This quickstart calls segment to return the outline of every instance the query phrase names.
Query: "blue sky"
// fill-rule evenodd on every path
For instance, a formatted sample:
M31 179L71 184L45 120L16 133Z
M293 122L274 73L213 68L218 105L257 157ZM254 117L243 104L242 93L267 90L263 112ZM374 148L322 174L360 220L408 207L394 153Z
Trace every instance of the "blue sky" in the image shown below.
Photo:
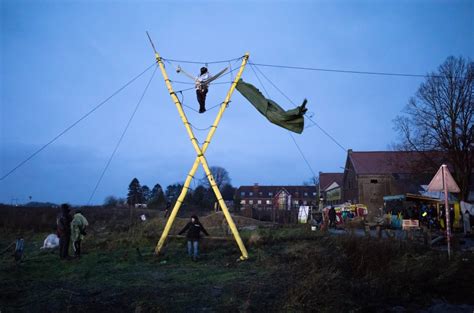
M149 31L163 58L208 61L234 59L249 51L251 62L335 69L425 74L434 70L450 55L473 58L474 6L472 1L204 1L16 1L3 0L1 4L1 76L0 177L83 115L129 80L154 62L154 56L145 33ZM419 78L393 77L302 71L259 67L296 104L307 98L309 111L314 120L345 147L358 151L385 150L397 139L392 120L403 108L423 80ZM19 202L40 201L86 203L136 104L152 72L151 70L19 169L0 182L0 202L9 203L16 197ZM107 195L124 196L133 176L151 187L157 182L163 186L184 180L195 158L195 154L158 70L92 202L101 204ZM226 167L235 186L250 184L301 184L312 176L287 131L269 123L236 92L206 154L209 164ZM338 172L344 165L346 153L316 127L310 127L295 138L315 172ZM197 128L205 128L212 124L216 110L201 115L187 109L188 118ZM228 84L211 86L208 96L208 107L223 101ZM288 109L294 107L264 79L270 97ZM247 67L243 76L246 81L261 87L251 68ZM197 108L194 91L185 92L184 104ZM197 73L200 65L180 64L190 72ZM228 64L209 65L210 72L216 72ZM176 75L172 67L167 66L173 80L187 80ZM196 131L197 138L204 138L206 132ZM176 91L190 86L174 84ZM196 176L200 178L204 174L200 168ZM230 81L228 75L220 81Z

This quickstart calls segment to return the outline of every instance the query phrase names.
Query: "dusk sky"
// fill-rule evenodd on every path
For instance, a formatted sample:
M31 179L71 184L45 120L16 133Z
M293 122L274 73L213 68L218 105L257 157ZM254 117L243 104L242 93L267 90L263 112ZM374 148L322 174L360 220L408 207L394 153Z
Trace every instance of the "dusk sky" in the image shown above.
M345 70L421 74L432 72L450 55L474 58L474 1L200 1L10 1L1 0L1 75L0 177L4 175L154 62L154 55L145 33L149 31L159 52L165 59L208 61L237 59L249 51L251 62L258 63ZM351 74L331 72L294 70L259 66L260 70L297 105L308 98L308 115L345 148L357 151L385 150L398 139L392 122L415 93L424 78ZM153 68L33 158L0 182L0 203L44 201L86 204L98 180L153 72ZM135 177L151 188L158 182L163 186L183 181L195 158L195 153L158 69L92 201L101 205L108 194L125 198L129 182ZM227 168L234 186L254 184L297 185L309 180L313 175L286 130L270 123L236 91L206 154L209 164ZM314 125L293 136L315 172L342 172L347 153ZM216 108L201 115L185 107L189 120L197 128L209 128L217 113ZM230 83L210 86L207 103L210 108L223 100ZM260 75L269 96L287 110L295 107ZM243 79L264 91L251 66L244 70ZM194 90L184 92L184 104L198 109ZM171 80L189 81L185 76L177 74L173 67L166 64ZM196 75L201 64L176 63ZM229 64L209 64L210 73L215 73ZM204 171L200 168L191 187L196 187ZM175 90L186 89L193 85L174 83ZM196 131L197 138L203 141L207 131ZM231 78L228 74L217 82L229 82ZM231 62L234 69L239 63Z

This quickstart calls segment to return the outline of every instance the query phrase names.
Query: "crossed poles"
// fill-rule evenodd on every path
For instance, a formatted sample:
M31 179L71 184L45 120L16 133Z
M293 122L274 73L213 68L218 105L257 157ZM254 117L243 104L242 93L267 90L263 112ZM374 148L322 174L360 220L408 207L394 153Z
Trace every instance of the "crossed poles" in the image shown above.
M238 245L241 252L240 260L244 260L248 258L248 253L243 243L236 226L231 216L213 176L210 170L204 154L208 147L231 97L247 63L249 56L248 52L244 56L239 70L230 88L224 101L220 107L219 111L209 132L201 148L191 128L185 113L177 96L173 89L164 66L162 59L157 52L152 43L156 59L161 71L171 97L176 107L197 155L193 165L187 176L184 185L168 219L163 232L155 249L155 254L159 254L163 246L178 212L183 202L195 173L200 163L201 164L225 216L227 222Z

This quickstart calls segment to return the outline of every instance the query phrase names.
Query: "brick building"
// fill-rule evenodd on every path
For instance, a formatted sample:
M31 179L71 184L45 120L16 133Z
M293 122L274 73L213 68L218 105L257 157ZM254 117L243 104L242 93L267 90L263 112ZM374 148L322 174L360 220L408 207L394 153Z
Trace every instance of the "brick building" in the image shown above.
M300 205L316 206L318 197L317 187L313 186L262 186L255 184L252 186L240 186L236 191L235 197L240 200L241 210L245 216L266 220L278 222L292 222L296 221L298 210Z
M347 156L343 178L342 198L353 203L362 203L367 205L369 210L369 215L374 214L377 209L383 206L383 196L410 193L418 194L421 190L421 185L427 185L436 172L438 168L430 164L428 160L436 159L438 165L447 161L443 159L441 152L426 152L422 153L409 151L382 151L360 152L349 150Z

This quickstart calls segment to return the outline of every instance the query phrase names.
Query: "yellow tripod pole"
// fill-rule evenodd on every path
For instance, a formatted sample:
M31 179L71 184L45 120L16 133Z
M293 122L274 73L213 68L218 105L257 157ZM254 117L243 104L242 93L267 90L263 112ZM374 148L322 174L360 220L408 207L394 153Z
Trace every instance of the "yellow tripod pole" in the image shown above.
M168 235L175 218L180 207L183 202L192 179L198 167L199 163L201 163L207 176L211 186L222 209L226 219L242 254L241 259L248 259L248 253L229 212L227 207L217 186L210 170L204 154L207 149L225 110L229 102L236 85L242 74L244 68L247 63L249 56L247 52L244 57L240 68L222 105L207 137L202 147L199 147L198 142L194 135L184 111L172 87L161 58L155 49L155 55L170 95L177 108L181 118L197 154L196 159L186 179L182 190L175 204L159 241L155 249L155 253L159 254Z

